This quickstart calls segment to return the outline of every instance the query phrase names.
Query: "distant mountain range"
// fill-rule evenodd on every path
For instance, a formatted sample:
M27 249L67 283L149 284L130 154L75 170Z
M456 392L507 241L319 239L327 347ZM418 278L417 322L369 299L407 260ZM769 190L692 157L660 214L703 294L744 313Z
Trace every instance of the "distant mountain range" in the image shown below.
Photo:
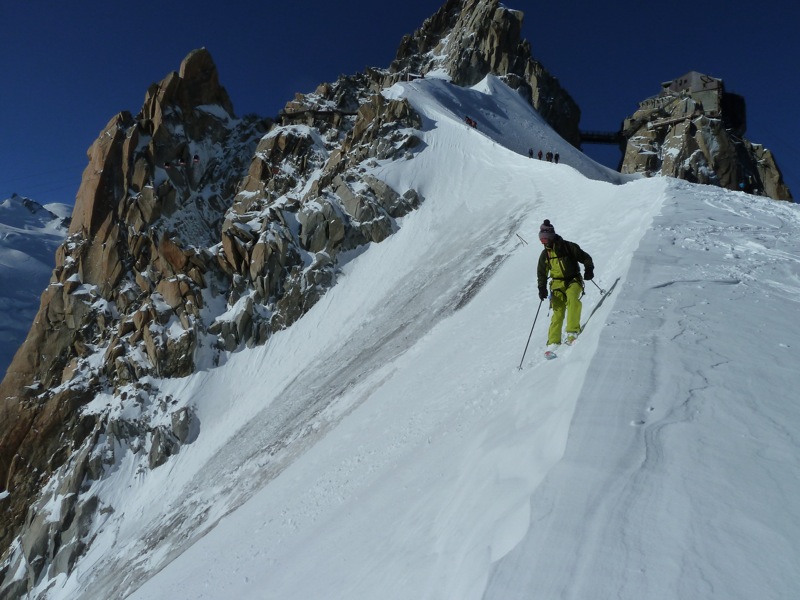
M14 195L0 203L0 373L4 374L14 354L28 332L39 305L39 299L49 280L55 265L55 252L66 236L72 207L65 204L48 204L43 206L28 198Z

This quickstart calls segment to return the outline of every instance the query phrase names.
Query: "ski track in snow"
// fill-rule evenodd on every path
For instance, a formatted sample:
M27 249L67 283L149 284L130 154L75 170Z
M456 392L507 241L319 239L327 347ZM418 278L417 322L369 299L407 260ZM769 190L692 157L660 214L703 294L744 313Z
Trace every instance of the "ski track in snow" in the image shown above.
M187 538L191 539L198 516L215 515L216 519L236 508L280 473L300 455L317 442L345 416L373 393L388 376L381 367L393 362L415 344L457 305L463 301L462 293L470 290L472 282L465 279L471 274L478 279L482 262L496 254L498 248L486 248L483 252L463 261L463 270L455 270L446 262L430 261L430 271L411 273L397 284L401 288L417 290L414 295L397 295L391 298L380 312L374 313L372 323L349 336L348 342L333 355L312 363L276 396L281 400L272 403L251 419L230 442L221 448L183 492L189 503L182 502L154 525L143 541L145 551L160 544L174 545L176 554L180 553ZM336 406L343 397L356 395L357 400L348 406ZM214 521L205 523L200 533L214 525ZM112 570L118 567L113 563L108 566ZM212 497L205 492L214 489ZM150 568L145 560L143 569Z

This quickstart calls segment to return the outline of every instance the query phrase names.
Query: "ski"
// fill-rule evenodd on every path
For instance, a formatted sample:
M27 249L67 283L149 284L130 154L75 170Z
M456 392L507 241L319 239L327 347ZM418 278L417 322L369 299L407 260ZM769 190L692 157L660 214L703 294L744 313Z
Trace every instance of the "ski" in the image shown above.
M557 356L556 352L548 350L544 353L544 357L548 360L551 360L557 358Z

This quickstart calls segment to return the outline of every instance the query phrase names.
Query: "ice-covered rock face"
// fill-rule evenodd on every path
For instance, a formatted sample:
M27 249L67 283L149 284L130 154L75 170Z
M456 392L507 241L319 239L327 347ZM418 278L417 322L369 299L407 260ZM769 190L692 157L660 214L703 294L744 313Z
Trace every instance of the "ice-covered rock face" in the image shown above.
M764 195L779 200L792 200L791 194L771 153L761 145L752 143L743 137L746 129L746 111L744 98L725 91L722 81L693 71L669 84L665 84L661 93L640 103L640 109L624 121L623 132L627 142L621 168L622 173L659 174L751 193Z

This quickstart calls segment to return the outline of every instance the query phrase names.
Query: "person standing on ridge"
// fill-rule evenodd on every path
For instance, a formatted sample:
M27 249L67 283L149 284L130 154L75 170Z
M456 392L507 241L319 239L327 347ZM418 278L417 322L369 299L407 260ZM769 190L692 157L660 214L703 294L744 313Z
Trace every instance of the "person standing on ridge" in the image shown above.
M592 280L594 275L594 266L591 256L580 248L578 244L565 240L555 233L554 226L546 218L540 228L539 237L544 247L538 261L537 278L539 296L542 301L548 297L547 280L551 278L550 289L551 304L553 312L548 334L548 352L553 352L555 346L562 343L562 328L566 313L566 344L571 345L576 340L581 328L580 323L582 304L580 299L584 292L583 280ZM584 274L582 279L578 263L584 264Z

